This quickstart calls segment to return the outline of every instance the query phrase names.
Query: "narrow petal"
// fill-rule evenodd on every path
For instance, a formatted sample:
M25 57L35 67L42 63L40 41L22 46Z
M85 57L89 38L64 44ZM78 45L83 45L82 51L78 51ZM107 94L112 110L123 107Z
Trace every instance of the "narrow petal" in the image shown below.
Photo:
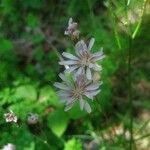
M71 109L74 104L75 100L72 99L72 101L66 103L66 107L65 107L64 111L67 111Z
M64 84L57 82L56 83L55 81L54 86L60 89L66 90L70 90L70 88Z
M78 68L78 66L76 65L71 67L70 68L65 70L65 72L70 73L74 71L74 70Z
M93 96L89 93L91 92L84 92L84 95L88 98L92 100L93 100Z
M80 109L83 110L85 102L82 98L82 96L80 100L79 99L80 105Z
M80 54L81 55L85 52L87 52L88 48L87 50L87 46L83 40L79 41L75 46L75 49L78 56Z
M67 58L74 60L79 60L77 57L69 53L65 52L63 52L62 55Z
M80 66L76 73L78 75L80 75L82 72L83 68L81 67Z
M68 79L66 78L64 74L60 73L59 76L64 82L68 82Z
M59 91L58 94L61 98L66 98L70 97L70 93L68 92L63 91Z
M68 25L72 24L73 20L72 18L69 18Z
M105 58L105 55L101 55L103 56L96 56L91 59L95 62L99 60L103 60L101 59Z
M84 95L88 97L92 97L90 98L93 99L93 97L97 95L101 90L92 90L94 91L90 91L84 92Z
M96 64L94 64L90 63L89 66L89 68L91 68L95 70L96 71L101 71L102 69L102 67L100 65Z
M93 98L102 90L96 90L98 91L93 90L95 91L90 91L84 92L84 95L90 99L93 100Z
M102 56L103 54L103 49L102 47L99 51L91 55L94 57L97 56Z
M90 105L86 102L85 103L85 107L84 105L85 110L89 113L91 113L91 109Z
M90 90L94 90L98 89L101 84L101 82L97 82L99 83L94 83L86 87L87 92L88 91Z
M62 65L73 65L78 64L78 61L70 60L66 61L60 61L59 64Z
M64 111L67 111L71 109L73 105L73 103L68 104L65 108Z
M87 79L90 80L92 79L92 76L90 68L87 67L86 74Z
M88 47L89 52L92 48L94 44L95 40L96 39L92 38L91 37Z

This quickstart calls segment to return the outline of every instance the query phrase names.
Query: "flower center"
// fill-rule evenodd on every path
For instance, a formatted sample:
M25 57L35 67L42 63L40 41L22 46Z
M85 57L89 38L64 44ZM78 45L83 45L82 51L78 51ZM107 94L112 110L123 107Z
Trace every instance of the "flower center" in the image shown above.
M90 56L87 54L82 57L80 62L81 66L89 66L90 62Z
M80 97L83 93L83 88L79 87L75 88L72 93L72 94L74 98L79 99Z

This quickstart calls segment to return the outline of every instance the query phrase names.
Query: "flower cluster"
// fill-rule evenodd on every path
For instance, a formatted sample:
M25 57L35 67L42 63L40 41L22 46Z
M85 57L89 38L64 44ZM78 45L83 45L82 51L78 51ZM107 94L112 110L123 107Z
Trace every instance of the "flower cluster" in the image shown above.
M17 118L17 117L13 111L11 109L10 112L4 114L4 119L5 117L6 122L15 122L16 123L18 119Z
M16 146L14 144L8 143L8 144L4 146L2 150L16 150Z
M59 74L59 77L62 79L63 83L61 83L57 82L53 85L59 89L58 94L62 100L67 103L66 104L65 111L66 111L72 108L72 107L76 101L79 101L81 110L85 110L89 113L91 112L91 108L89 104L86 99L90 99L93 100L96 95L100 92L100 86L102 82L96 80L95 82L94 77L94 75L102 70L102 67L96 62L101 60L106 56L104 56L102 48L97 52L96 53L92 53L91 51L95 41L94 37L93 39L92 37L88 45L83 40L79 40L75 45L75 52L76 54L74 55L70 53L64 52L62 54L66 60L62 60L58 63L61 65L68 66L64 72L64 74L62 73ZM77 31L80 33L77 29L77 23L73 22L72 18L70 18L69 21L67 29L65 32L66 35L72 36L75 31ZM68 74L72 77L70 79L66 78L66 74Z
M29 113L27 118L27 122L29 125L33 125L38 123L39 119L39 118L38 114L34 113Z
M75 21L74 23L72 18L70 18L68 22L68 26L64 33L64 34L69 36L73 39L78 39L79 37L80 32L77 28L78 25Z

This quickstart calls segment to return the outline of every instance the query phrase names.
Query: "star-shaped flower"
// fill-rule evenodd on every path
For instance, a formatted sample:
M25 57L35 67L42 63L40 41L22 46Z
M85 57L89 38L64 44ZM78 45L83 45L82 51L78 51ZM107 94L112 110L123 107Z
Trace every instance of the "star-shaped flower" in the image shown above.
M80 105L80 109L82 110L84 109L89 113L91 112L91 108L89 104L85 99L86 98L93 99L100 91L99 86L100 88L101 82L99 82L93 83L92 81L88 81L86 78L86 76L82 74L77 76L76 79L72 79L72 80L67 79L65 75L61 73L60 72L59 76L63 81L63 83L61 83L57 82L53 85L61 90L58 91L58 95L59 95L62 101L63 99L65 103L66 102L65 112L66 111L72 108L72 107L76 101L79 101Z
M58 63L61 65L68 65L69 67L70 68L65 71L70 72L72 72L78 75L82 73L82 74L86 74L86 76L88 80L92 80L94 70L95 71L97 72L102 70L102 68L101 66L97 64L97 61L101 60L105 57L102 49L99 51L95 53L91 53L91 50L93 45L95 41L94 37L93 39L92 37L88 45L87 46L83 40L80 40L75 46L75 48L76 56L73 55L69 53L65 52L62 53L63 56L69 60L61 61Z

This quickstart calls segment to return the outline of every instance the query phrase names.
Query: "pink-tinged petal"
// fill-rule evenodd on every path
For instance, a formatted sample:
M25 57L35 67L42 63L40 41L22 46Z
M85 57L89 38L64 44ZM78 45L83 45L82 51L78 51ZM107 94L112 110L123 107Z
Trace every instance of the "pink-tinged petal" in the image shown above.
M69 87L64 84L57 82L55 82L54 85L56 87L63 90L70 90L70 87Z
M86 76L88 80L91 80L92 78L92 74L90 68L87 67L86 72Z
M88 46L88 49L90 52L94 44L95 40L94 38L91 38Z
M77 57L69 53L65 52L63 52L62 55L67 58L70 59L75 60L79 60Z
M87 46L83 40L79 41L75 46L75 48L77 55L81 55L85 52L87 52L88 48L87 50Z
M86 101L84 107L87 112L90 113L91 113L91 107L90 106Z
M66 61L60 61L59 64L62 65L73 65L78 64L78 61L70 60Z
M80 103L80 109L83 110L85 102L86 101L82 99L82 96L79 101Z

